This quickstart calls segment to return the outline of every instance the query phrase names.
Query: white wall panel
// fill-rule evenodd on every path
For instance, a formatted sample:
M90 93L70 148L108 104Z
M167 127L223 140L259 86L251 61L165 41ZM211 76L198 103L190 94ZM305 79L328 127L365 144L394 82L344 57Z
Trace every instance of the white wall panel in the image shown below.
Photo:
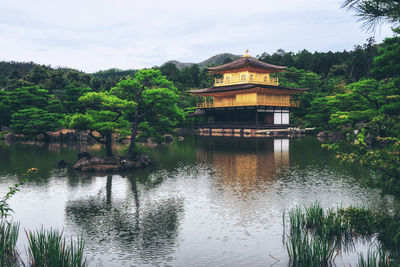
M289 124L289 113L282 113L282 124Z
M274 124L282 124L282 113L274 112Z

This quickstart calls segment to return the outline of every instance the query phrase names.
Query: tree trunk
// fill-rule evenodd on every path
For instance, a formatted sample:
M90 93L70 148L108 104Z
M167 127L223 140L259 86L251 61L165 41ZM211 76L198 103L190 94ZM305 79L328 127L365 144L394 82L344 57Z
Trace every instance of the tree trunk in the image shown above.
M137 133L138 129L139 121L139 109L137 105L135 108L135 115L131 125L131 133L130 144L128 152L126 156L131 159L133 159L135 155L135 150Z
M129 150L128 149L127 157L133 159L134 155L135 157L135 152L136 140L138 128L138 119L137 121L136 117L132 123L131 134Z
M46 143L50 142L50 137L46 132L42 134L44 135L44 137L43 141Z
M106 153L107 157L113 157L112 148L112 137L111 133L107 133L105 136Z

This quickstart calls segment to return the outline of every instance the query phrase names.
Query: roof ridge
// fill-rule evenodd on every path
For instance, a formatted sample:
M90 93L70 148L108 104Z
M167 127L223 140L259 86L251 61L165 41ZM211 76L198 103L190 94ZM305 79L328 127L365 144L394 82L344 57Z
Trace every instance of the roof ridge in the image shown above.
M274 65L269 63L263 62L251 57L240 57L240 58L234 61L221 65L207 68L207 70L216 72L221 71L231 70L238 69L251 65L253 67L260 69L268 70L273 72L277 72L282 71L287 68L285 67L287 66L282 66Z

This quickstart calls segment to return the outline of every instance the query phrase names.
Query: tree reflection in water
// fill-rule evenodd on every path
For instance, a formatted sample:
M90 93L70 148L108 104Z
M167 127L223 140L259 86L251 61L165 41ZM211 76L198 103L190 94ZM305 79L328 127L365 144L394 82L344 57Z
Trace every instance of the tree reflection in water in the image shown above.
M73 228L82 229L83 235L91 238L86 238L87 248L91 250L87 254L106 254L111 253L117 255L119 249L127 259L139 259L143 262L157 262L157 259L163 260L174 251L179 223L179 218L183 210L183 202L181 199L173 198L147 200L145 206L141 206L140 198L141 194L146 195L145 191L139 192L135 177L128 177L132 191L127 193L125 197L117 196L112 196L112 176L107 176L106 185L106 195L102 189L95 195L67 202L66 207L66 219L69 224L73 224ZM109 255L103 259L109 260Z

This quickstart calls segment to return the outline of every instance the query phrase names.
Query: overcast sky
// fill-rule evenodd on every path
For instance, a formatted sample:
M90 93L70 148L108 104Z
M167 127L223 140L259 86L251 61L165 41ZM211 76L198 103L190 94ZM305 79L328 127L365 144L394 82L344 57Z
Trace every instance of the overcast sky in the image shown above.
M13 61L29 61L54 66L66 66L89 72L111 68L125 69L151 67L173 59L185 62L199 62L219 53L227 52L242 55L247 48L254 57L264 52L272 53L281 48L291 52L305 49L312 51L339 51L352 49L354 45L364 43L369 36L375 36L377 42L392 35L390 28L385 26L375 33L368 33L362 30L353 13L340 8L342 0L246 0L242 1L230 0L170 0L166 1L147 0L141 1L131 0L0 0L0 60Z

